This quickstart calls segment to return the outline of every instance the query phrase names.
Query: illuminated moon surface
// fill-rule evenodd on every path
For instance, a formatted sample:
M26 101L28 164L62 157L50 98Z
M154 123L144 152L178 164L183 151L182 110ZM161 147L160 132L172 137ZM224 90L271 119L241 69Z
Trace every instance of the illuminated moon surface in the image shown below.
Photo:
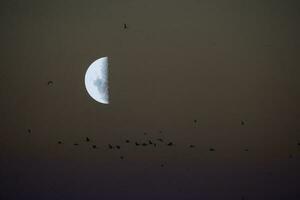
M91 64L87 70L85 76L85 86L88 93L92 98L98 102L105 104L109 104L109 92L108 71L108 60L107 56L102 58L98 59Z

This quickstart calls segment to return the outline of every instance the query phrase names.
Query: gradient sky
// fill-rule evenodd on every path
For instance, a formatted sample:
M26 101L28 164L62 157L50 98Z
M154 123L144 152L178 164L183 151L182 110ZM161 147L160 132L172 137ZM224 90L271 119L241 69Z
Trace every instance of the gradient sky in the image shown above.
M202 199L210 200L221 199L280 199L293 200L300 199L300 144L300 67L300 27L300 1L258 0L245 1L231 0L189 0L185 1L157 0L148 1L140 0L117 1L113 0L92 1L74 0L63 1L59 0L44 1L32 0L4 0L0 2L1 42L0 104L1 108L0 155L0 197L5 200L16 199ZM84 75L89 65L97 59L105 56L109 57L110 105L99 104L87 94L84 84ZM162 138L167 142L174 142L173 146L161 145L157 147L137 147L132 143L158 139ZM120 150L109 150L107 144L120 145ZM126 139L131 140L129 144L124 143ZM129 28L122 28L125 22ZM90 142L85 141L86 136L90 138ZM47 85L48 81L53 81L52 85ZM192 143L196 148L188 148ZM98 145L94 150L91 145Z

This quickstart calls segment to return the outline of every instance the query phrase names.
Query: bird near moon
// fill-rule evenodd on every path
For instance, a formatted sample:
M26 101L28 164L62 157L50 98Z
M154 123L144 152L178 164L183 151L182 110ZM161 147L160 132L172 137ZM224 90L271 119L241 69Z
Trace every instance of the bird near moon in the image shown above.
M105 104L109 104L109 90L108 69L108 57L103 57L99 59L98 59L91 64L88 68L85 75L85 86L88 93L93 99L100 103Z

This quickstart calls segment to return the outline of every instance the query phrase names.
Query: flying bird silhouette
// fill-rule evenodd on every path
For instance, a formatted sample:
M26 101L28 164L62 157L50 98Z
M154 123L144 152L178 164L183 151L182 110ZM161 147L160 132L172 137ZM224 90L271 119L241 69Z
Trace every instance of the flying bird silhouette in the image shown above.
M173 146L173 144L174 143L170 142L166 145L171 146Z
M157 140L161 142L163 142L163 139L159 138Z
M48 81L47 84L48 86L52 86L53 85L53 81Z
M195 118L193 122L194 122L194 126L196 129L197 125L197 120Z

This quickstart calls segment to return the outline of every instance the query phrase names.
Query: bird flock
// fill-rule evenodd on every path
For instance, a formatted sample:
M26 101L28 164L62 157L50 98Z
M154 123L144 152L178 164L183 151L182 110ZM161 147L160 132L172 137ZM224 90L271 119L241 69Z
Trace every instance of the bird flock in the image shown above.
M157 148L161 146L165 146L170 147L175 146L174 142L170 141L167 141L167 140L160 137L153 139L152 137L150 140L148 136L148 139L146 139L142 141L132 141L128 139L127 138L124 142L124 146L126 144L131 144L137 147L146 147L146 146L150 147ZM118 144L107 144L107 148L110 150L120 150L122 145ZM93 143L91 139L88 137L84 137L86 138L82 141L88 143ZM91 144L91 148L93 149L97 149L98 148L96 144ZM216 149L212 147L211 147L207 150L211 152L217 151L216 150ZM64 144L64 142L60 140L56 142L59 146ZM186 147L193 148L197 147L196 146L195 144L191 144ZM240 124L243 126L245 125L245 120L241 120ZM32 129L28 128L27 131L29 134L32 133ZM195 118L195 120L193 120L194 127L198 125L194 125L198 122ZM74 142L73 145L75 146L79 146L79 142ZM287 158L293 158L293 154L289 154ZM125 158L122 154L119 159L124 160ZM247 152L250 150L246 147L243 151ZM146 136L149 134L146 132L142 133ZM300 142L298 142L296 146L300 147ZM159 166L164 167L164 163ZM159 133L162 134L162 132L160 129Z

